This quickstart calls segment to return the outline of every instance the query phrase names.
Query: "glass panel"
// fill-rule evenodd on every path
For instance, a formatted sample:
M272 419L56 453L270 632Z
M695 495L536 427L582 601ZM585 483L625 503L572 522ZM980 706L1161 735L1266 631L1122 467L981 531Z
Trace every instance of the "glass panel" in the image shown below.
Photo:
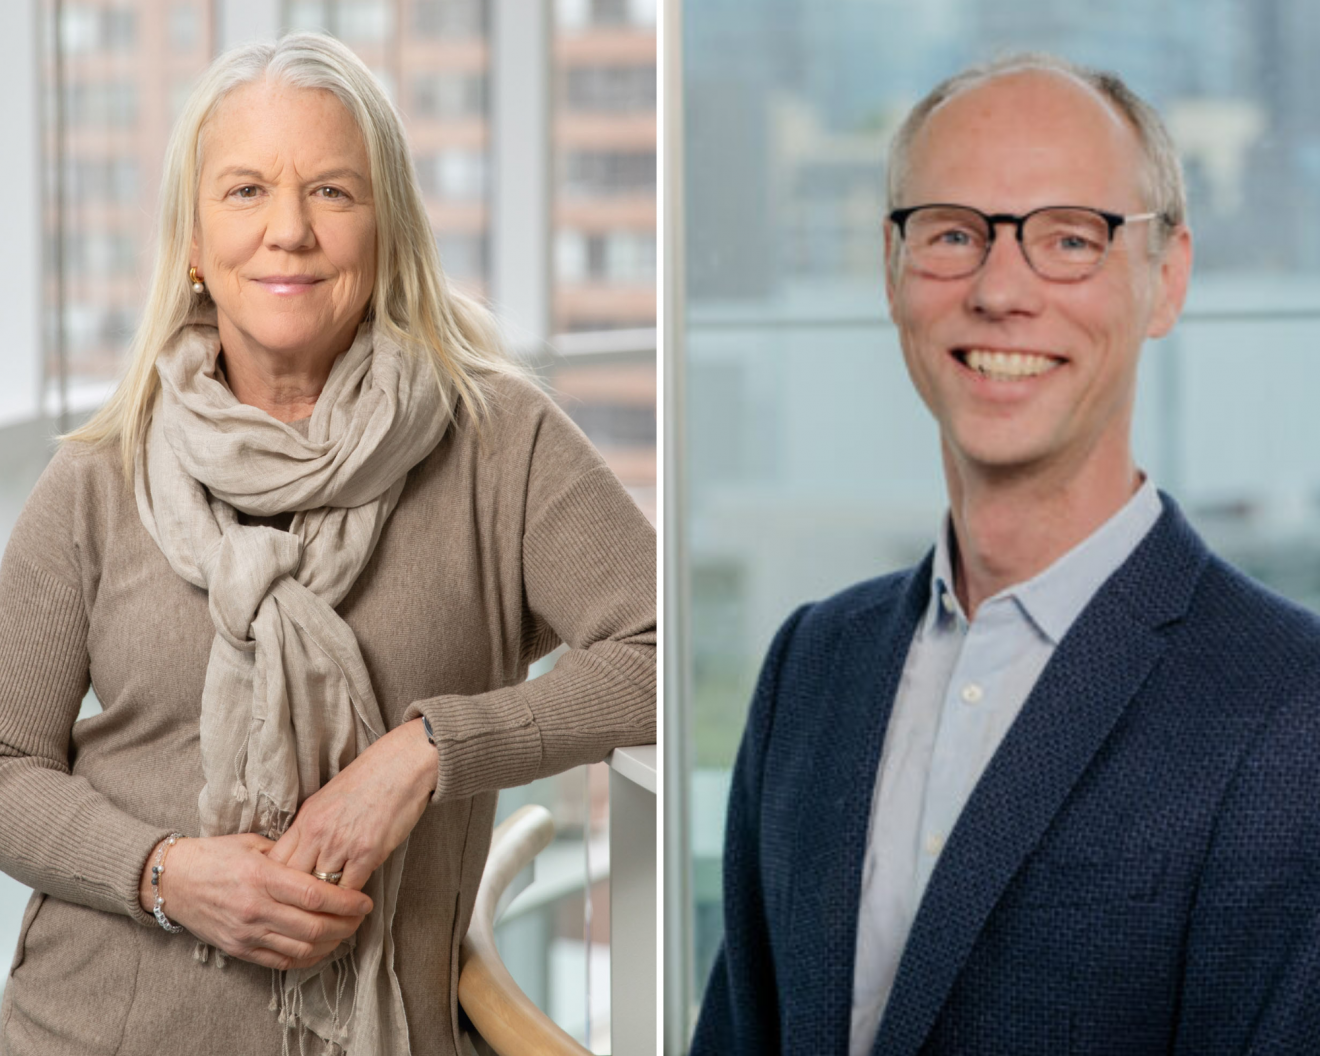
M554 146L556 160L554 329L561 332L655 327L656 123L656 30L653 8L620 0L558 0L554 54Z
M543 370L567 411L594 442L652 521L656 520L656 370L654 329L656 317L656 25L654 5L630 0L557 0L555 8L553 137L556 179L553 248L553 326L563 337L554 341L562 357L548 359Z
M42 3L44 26L45 271L47 408L52 412L90 410L109 390L136 322L152 263L150 240L164 146L181 100L210 58L209 6L205 0L118 0L112 3L67 2L60 5L58 25L53 1Z
M497 822L531 802L547 807L555 820L556 838L538 857L534 867L535 883L514 899L497 929L497 945L504 963L521 989L569 1034L596 1053L610 1052L610 925L608 813L609 768L603 763L577 768L500 794Z
M489 95L489 4L484 0L409 0L385 5L398 12L399 31L374 58L390 71L398 90L395 98L404 116L418 172L447 274L464 290L483 299L487 292L489 252L489 134L487 102Z
M1305 0L1259 5L1243 0L1125 2L1103 6L952 0L916 5L889 0L852 0L823 6L790 0L705 0L684 5L686 254L684 527L690 597L692 772L690 776L694 960L689 975L699 1000L721 932L719 876L728 775L760 661L776 627L798 604L916 561L930 545L945 503L935 429L908 381L886 312L880 270L885 148L906 109L939 80L969 63L1012 50L1045 49L1120 72L1167 117L1187 168L1198 260L1187 312L1172 336L1145 351L1136 422L1137 457L1158 484L1174 493L1213 547L1271 585L1307 604L1320 607L1320 431L1307 403L1320 384L1314 348L1320 337L1320 129L1311 89L1320 25ZM569 267L588 268L591 248L568 240L560 250ZM584 182L611 163L593 160L572 170ZM1253 370L1243 369L1243 348L1251 348Z

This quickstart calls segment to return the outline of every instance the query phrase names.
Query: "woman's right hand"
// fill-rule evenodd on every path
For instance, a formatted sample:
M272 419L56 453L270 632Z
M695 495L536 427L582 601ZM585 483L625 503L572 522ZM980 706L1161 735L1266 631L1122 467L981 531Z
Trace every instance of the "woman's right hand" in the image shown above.
M271 860L266 854L275 844L254 833L178 840L168 853L160 883L166 915L200 939L237 958L280 970L308 967L321 961L344 939L354 933L372 907L371 899L360 892L341 888ZM160 845L148 857L142 876L139 895L141 905L150 914L155 900L149 879Z

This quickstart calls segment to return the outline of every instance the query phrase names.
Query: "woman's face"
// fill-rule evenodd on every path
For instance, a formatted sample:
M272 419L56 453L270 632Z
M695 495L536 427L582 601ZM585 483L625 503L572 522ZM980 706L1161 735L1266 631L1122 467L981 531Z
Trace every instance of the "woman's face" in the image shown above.
M221 345L230 360L242 356L263 372L327 372L335 357L350 345L373 289L376 261L376 230L368 154L360 132L345 108L331 92L262 81L238 89L222 102L204 128L197 219L190 260L217 306Z

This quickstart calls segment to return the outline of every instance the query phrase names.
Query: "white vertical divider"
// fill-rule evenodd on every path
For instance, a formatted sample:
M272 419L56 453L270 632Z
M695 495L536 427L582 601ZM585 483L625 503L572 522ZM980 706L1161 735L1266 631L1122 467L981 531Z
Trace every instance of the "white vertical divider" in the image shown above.
M651 1056L656 1050L658 1020L656 1003L658 970L657 957L657 747L651 745L617 748L610 756L610 816L611 1052L619 1056Z
M698 984L693 978L693 919L689 797L693 751L688 708L691 700L691 666L689 660L690 599L687 578L685 458L685 292L684 124L682 2L672 0L661 7L661 73L658 122L663 146L660 214L662 295L658 337L663 369L664 414L661 501L664 525L662 658L663 830L663 1053L678 1056L688 1051L690 1013Z
M40 413L43 351L41 291L43 249L42 245L41 152L39 121L41 39L39 33L39 0L23 0L6 6L5 31L0 37L0 91L7 103L0 111L0 139L11 162L6 172L6 206L0 213L0 313L6 324L6 339L0 346L0 425L33 419Z
M504 326L507 339L516 351L538 351L551 329L551 204L552 200L551 83L552 8L550 0L494 0L491 6L490 117L490 284L493 306Z

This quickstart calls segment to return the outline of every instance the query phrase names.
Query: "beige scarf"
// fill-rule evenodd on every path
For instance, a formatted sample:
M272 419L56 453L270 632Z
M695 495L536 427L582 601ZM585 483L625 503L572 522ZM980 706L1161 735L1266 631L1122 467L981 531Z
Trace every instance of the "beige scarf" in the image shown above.
M202 697L200 739L205 784L199 799L202 836L254 831L278 839L301 804L386 731L354 633L334 611L368 562L411 468L431 452L448 426L432 367L364 322L349 350L337 358L304 435L255 407L239 404L218 373L219 339L212 312L187 324L157 359L162 388L134 474L137 503L144 526L180 577L207 591L215 633ZM364 889L375 905L357 933L320 966L280 974L270 1006L291 1029L309 1029L326 1042L326 1053L406 1055L410 1047L390 934L407 842L382 864ZM293 511L289 531L239 523L238 511L260 518Z

